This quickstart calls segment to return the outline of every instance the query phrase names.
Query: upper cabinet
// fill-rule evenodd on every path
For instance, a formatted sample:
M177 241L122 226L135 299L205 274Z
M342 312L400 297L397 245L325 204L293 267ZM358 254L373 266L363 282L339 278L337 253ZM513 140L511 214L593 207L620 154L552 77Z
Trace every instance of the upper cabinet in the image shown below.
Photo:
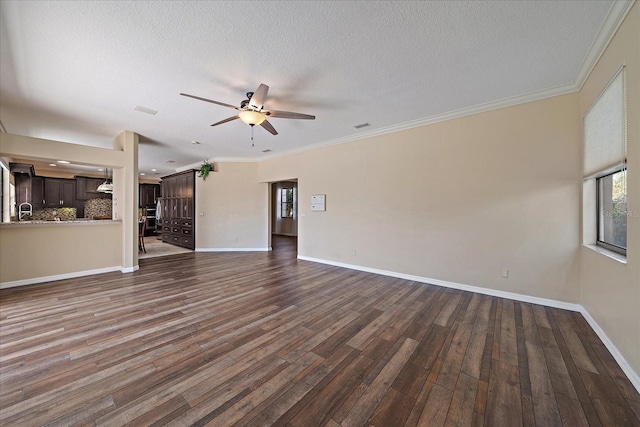
M15 173L16 201L18 206L22 203L30 203L35 208L45 207L44 192L44 177L32 176L26 173Z
M75 207L76 184L75 179L44 178L44 198L46 207Z
M110 193L98 192L97 189L105 180L101 178L93 178L89 177L75 176L76 186L76 200L88 200L98 198L110 198L113 196Z
M139 207L143 208L149 206L155 206L159 197L160 197L161 188L160 184L139 184Z

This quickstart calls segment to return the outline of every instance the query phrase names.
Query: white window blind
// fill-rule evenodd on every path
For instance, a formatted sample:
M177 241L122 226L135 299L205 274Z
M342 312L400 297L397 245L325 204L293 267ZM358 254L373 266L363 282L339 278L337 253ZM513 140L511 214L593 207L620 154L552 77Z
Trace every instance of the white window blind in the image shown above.
M609 169L623 164L626 156L626 111L625 98L624 67L622 67L612 79L584 116L584 177L589 178Z

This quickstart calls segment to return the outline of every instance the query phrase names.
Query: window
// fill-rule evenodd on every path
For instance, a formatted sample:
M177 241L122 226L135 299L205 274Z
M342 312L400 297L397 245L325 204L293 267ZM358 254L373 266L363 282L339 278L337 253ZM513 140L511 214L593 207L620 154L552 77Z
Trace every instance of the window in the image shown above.
M294 200L294 188L282 188L280 196L281 204L281 218L293 218Z
M625 254L627 243L627 205L626 182L626 174L624 170L620 170L596 179L597 197L597 244L619 253Z
M626 128L625 69L623 65L614 75L584 116L584 157L583 170L584 178L583 217L584 223L583 240L586 245L594 244L626 256L627 233L626 143Z

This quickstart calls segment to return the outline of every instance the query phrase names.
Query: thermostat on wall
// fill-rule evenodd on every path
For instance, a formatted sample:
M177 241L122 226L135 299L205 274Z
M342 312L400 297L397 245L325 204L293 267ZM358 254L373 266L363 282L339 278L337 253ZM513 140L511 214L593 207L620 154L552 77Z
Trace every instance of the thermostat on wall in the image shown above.
M311 198L311 210L314 211L325 211L325 194L318 194L316 195L312 195Z

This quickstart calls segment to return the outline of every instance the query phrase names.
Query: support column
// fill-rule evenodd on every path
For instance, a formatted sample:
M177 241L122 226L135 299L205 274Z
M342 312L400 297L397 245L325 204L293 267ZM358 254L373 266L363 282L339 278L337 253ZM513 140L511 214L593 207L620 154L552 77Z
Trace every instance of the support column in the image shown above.
M138 269L138 170L138 153L139 135L131 131L124 131L116 137L113 143L114 150L123 151L125 155L123 168L114 169L113 178L113 218L122 220L123 224L122 233L123 233L122 272L132 272Z

